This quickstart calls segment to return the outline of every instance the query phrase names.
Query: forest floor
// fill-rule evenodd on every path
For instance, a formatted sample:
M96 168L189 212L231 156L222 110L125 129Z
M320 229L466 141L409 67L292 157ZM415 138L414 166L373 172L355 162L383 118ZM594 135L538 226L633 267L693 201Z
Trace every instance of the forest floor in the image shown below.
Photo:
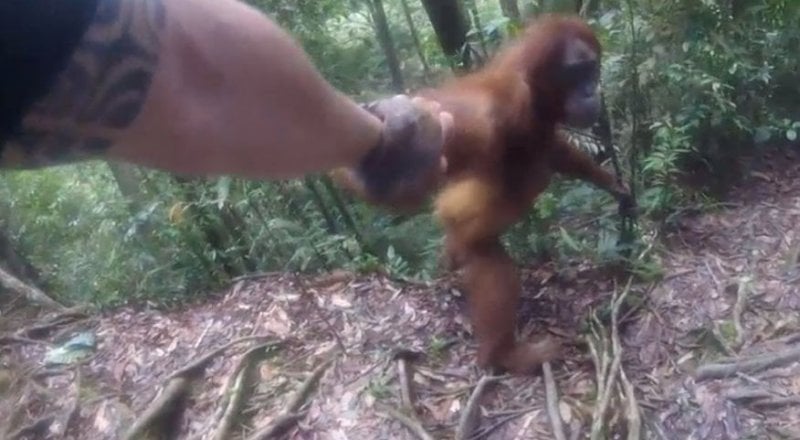
M424 286L338 272L310 279L281 274L239 280L228 290L182 310L124 309L89 319L78 313L28 316L24 310L4 310L0 341L0 433L4 423L21 438L119 439L159 396L176 397L189 390L184 417L167 414L165 420L181 429L177 438L207 439L270 438L266 431L278 425L286 428L284 439L371 439L458 438L527 439L589 438L593 417L607 429L598 438L626 438L629 427L641 423L643 439L800 439L800 273L798 269L800 243L800 158L776 152L733 191L725 208L711 213L683 216L655 249L666 276L654 284L632 284L616 326L609 326L612 300L626 287L587 261L523 268L525 296L520 312L523 333L546 333L573 338L593 327L597 336L591 344L571 348L572 357L552 365L552 382L541 373L527 378L490 377L474 366L475 349L462 296L449 278ZM89 331L98 341L87 359L69 367L43 366L47 351L77 331ZM243 335L253 336L179 373L175 372ZM419 434L398 421L404 413L418 426ZM562 421L564 438L553 433L552 417ZM604 317L602 326L590 326L593 309ZM548 411L548 381L558 393ZM606 417L599 417L597 400L607 400ZM618 374L598 375L596 365Z

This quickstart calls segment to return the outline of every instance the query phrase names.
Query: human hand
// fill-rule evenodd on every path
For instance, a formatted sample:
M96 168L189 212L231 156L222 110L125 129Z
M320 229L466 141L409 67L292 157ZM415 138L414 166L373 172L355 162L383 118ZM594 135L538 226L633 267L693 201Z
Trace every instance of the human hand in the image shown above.
M383 121L384 126L379 145L369 152L353 171L362 183L370 198L379 203L401 208L419 205L441 181L448 165L443 155L443 148L453 131L453 118L449 113L441 111L439 103L421 98L411 98L405 95L398 95L365 105L365 109Z

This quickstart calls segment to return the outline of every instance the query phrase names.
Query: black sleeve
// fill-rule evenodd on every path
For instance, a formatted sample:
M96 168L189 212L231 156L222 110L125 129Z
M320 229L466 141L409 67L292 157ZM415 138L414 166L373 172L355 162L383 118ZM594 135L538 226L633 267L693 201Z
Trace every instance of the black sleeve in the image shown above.
M99 0L0 0L0 152L4 141L18 130L22 118L29 107L46 93L59 73L65 66L73 50L80 40L94 15Z

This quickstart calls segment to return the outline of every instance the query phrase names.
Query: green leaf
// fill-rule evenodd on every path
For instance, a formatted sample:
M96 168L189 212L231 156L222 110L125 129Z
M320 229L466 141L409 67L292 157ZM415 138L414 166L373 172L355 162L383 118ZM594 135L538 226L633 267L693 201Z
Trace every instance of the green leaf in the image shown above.
M759 144L763 143L767 141L771 138L771 134L769 129L764 127L759 127L755 129L754 142Z

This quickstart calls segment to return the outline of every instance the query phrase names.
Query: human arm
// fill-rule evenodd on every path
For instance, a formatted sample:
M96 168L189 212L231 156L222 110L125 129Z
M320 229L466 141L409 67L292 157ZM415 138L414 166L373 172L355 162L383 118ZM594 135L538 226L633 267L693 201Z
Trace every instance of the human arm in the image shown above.
M3 150L3 163L36 166L87 158L120 160L179 173L199 175L231 174L255 178L288 178L339 167L359 167L385 139L387 125L327 84L295 41L260 12L237 0L96 0L97 12L89 19L87 28L50 86L27 110ZM414 114L412 125L439 125L435 115L424 111ZM3 8L30 8L28 0L8 0ZM422 140L423 148L439 149L434 131L433 141ZM40 4L57 4L58 0L42 0ZM79 5L93 0L72 0ZM408 104L399 113L408 112Z

